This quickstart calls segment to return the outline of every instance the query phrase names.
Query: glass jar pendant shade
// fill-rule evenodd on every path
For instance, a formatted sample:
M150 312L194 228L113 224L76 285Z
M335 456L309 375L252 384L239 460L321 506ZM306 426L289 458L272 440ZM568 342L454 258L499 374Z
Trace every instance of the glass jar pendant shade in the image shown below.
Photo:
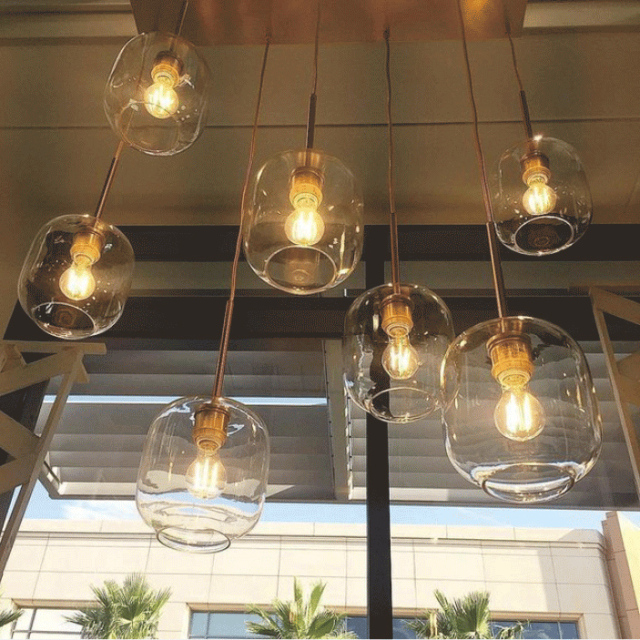
M314 149L283 152L269 159L255 175L250 188L250 197L244 215L243 235L245 256L251 267L260 278L276 288L295 294L317 293L338 285L352 273L362 253L363 235L363 203L359 188L352 173L340 160Z
M601 421L591 375L583 352L574 340L560 328L542 320L526 317L507 317L478 324L462 334L451 344L443 361L442 382L445 401L443 416L446 451L453 465L464 478L481 487L492 496L512 503L533 503L551 500L565 493L592 468L600 452L602 439Z
M380 420L397 423L407 423L424 417L441 407L440 370L443 357L454 335L451 315L443 300L424 286L400 284L400 295L394 293L393 285L386 284L367 291L354 301L346 315L343 345L344 382L350 398L359 406Z
M266 428L258 416L241 403L225 398L217 398L213 406L211 397L185 397L177 400L165 407L152 424L146 440L139 469L136 492L136 505L144 521L155 530L159 541L167 546L183 551L210 552L222 551L235 539L249 532L258 521L262 512L266 492L269 461L269 440ZM202 447L198 434L201 423L198 412L210 410L214 406L214 421L223 413L225 435L211 448Z
M48 222L36 235L23 265L18 284L18 297L25 312L48 334L65 339L83 339L104 332L116 323L122 314L131 284L134 265L134 254L128 239L115 227L90 215L65 215Z
M517 145L506 151L499 160L491 187L494 223L499 240L511 250L527 255L545 255L555 253L571 246L585 233L592 216L592 202L589 188L581 162L574 148L561 140L540 136L535 137Z
M178 36L166 33L153 32L136 36L126 44L117 57L106 86L104 96L104 107L107 118L115 133L133 147L149 155L174 155L191 146L200 135L206 120L210 73L206 63L192 44Z

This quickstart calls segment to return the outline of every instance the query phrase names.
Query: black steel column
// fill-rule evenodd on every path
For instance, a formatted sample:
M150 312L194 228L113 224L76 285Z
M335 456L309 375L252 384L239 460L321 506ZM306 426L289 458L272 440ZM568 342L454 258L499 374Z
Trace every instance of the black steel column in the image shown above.
M366 481L367 503L367 576L368 632L371 639L384 638L392 638L393 619L392 608L391 553L390 518L388 425L368 414L366 418ZM382 256L375 259L368 255L365 271L365 287L370 289L384 282L384 260Z

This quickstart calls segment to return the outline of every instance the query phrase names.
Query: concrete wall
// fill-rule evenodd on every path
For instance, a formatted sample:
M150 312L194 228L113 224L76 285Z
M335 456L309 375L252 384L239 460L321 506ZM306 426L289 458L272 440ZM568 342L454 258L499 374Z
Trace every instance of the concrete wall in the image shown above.
M41 520L24 522L3 580L4 598L25 606L74 607L91 600L90 584L100 585L104 579L120 580L129 572L143 572L154 587L172 587L172 596L163 613L160 638L187 637L190 608L205 610L243 610L247 603L267 604L276 597L290 600L294 576L307 585L321 579L327 583L324 604L357 614L366 611L366 547L364 525L261 523L253 532L219 555L195 555L176 552L160 545L141 522L82 522ZM494 617L529 619L561 619L577 621L582 638L618 638L616 611L610 589L602 537L598 532L581 530L410 526L392 527L393 542L394 608L398 614L413 614L426 607L434 606L433 590L438 588L451 598L478 589L489 590Z

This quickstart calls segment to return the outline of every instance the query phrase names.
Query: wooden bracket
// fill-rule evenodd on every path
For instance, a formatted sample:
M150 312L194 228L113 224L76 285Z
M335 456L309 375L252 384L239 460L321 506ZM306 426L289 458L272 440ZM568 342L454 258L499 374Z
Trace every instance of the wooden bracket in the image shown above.
M61 375L62 381L40 437L0 410L0 449L6 451L12 459L0 466L0 493L8 492L20 486L20 490L0 540L0 579L4 570L32 492L48 452L56 428L74 382L88 382L88 377L83 365L83 358L86 353L100 355L107 353L105 345L94 343L75 343L0 341L0 396L16 391ZM23 357L23 353L51 353L46 357L28 364Z
M630 456L637 492L640 497L640 441L629 410L628 402L640 407L640 352L636 352L621 359L617 359L613 348L604 314L606 313L629 322L640 325L640 304L626 299L620 296L598 288L590 288L590 293L595 319L612 386L614 397L617 407L626 443Z

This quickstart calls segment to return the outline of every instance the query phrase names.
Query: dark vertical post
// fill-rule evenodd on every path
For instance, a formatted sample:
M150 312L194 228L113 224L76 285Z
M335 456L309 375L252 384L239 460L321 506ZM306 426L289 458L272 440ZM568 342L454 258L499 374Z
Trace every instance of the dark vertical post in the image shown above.
M368 414L366 418L366 453L367 531L367 576L368 633L370 639L385 638L392 638L393 622L392 605L391 552L390 519L389 473L388 425ZM384 251L377 253L377 257L373 259L374 251L369 254L365 268L365 286L369 289L384 282Z

